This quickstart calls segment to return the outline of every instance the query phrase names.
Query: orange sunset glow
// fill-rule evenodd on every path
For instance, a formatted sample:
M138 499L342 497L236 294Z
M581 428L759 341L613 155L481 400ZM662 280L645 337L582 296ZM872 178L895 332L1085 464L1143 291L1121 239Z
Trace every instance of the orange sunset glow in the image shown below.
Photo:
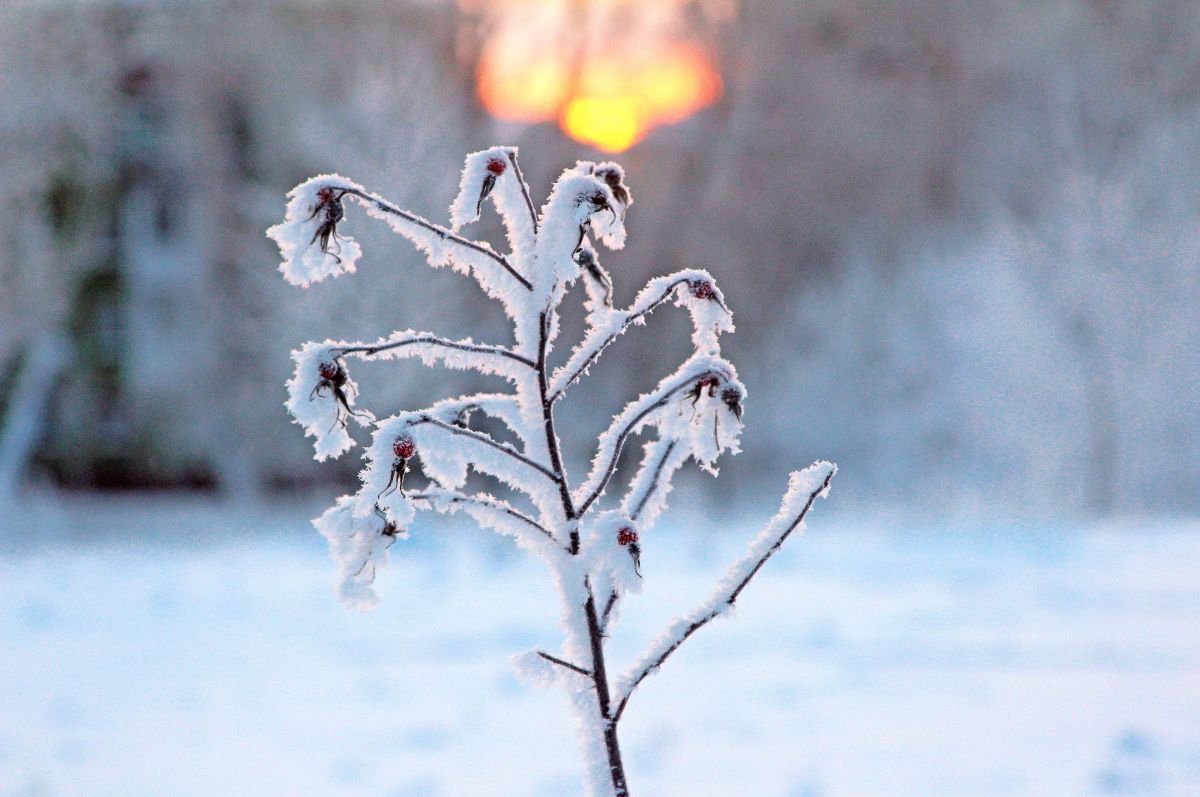
M720 98L722 82L710 58L699 47L681 42L641 48L636 52L589 54L573 60L569 54L548 48L540 51L509 39L494 41L484 48L478 67L477 88L482 105L497 118L528 123L556 120L563 131L574 139L610 153L622 152L640 141L655 127L679 121Z

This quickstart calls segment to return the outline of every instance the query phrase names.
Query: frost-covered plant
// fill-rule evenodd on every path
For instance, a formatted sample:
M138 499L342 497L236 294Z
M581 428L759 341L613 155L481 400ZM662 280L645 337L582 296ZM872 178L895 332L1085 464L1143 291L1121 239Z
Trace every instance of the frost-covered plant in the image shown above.
M418 510L464 513L541 557L556 577L566 635L561 652L532 651L515 659L521 675L539 684L558 684L569 693L577 716L588 795L628 795L616 728L635 689L698 629L727 611L763 564L801 524L816 498L826 493L837 467L822 461L791 475L779 512L703 604L672 624L622 676L610 681L604 648L624 597L641 589L641 552L652 544L646 534L664 510L673 477L689 458L713 473L720 454L737 452L746 393L732 365L720 355L719 335L734 331L729 309L710 273L691 269L651 280L627 309L613 307L610 277L601 266L591 238L620 249L625 239L624 218L632 200L620 165L582 161L562 174L538 213L522 177L515 147L496 147L468 155L448 229L401 209L336 174L315 177L291 190L284 222L268 230L284 255L281 270L288 281L301 287L355 270L362 249L339 229L351 199L423 250L431 267L447 266L474 277L488 295L501 303L515 330L512 345L483 344L407 329L373 342L325 340L296 349L287 407L314 439L317 460L341 455L355 445L349 421L374 429L358 493L342 497L313 524L329 540L344 600L365 609L377 601L373 583L395 540L405 536ZM573 487L564 468L554 418L555 406L621 334L669 302L688 310L693 326L693 354L651 391L629 402L599 439L587 478ZM375 360L417 356L426 363L502 376L513 390L450 398L423 409L379 419L358 405L358 390L345 365L352 358ZM582 276L586 286L587 333L563 364L551 369L547 359L558 332L558 309L570 285ZM476 220L490 198L507 228L508 254L458 234L463 226ZM601 503L630 437L652 432L623 497L604 508ZM465 486L470 470L492 476L512 490L514 503L487 492L469 492ZM486 415L510 429L516 443L501 442L472 421Z

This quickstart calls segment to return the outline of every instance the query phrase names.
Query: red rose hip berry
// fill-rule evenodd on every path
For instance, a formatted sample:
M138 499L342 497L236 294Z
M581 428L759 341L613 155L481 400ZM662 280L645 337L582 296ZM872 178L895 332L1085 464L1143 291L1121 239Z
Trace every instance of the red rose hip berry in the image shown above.
M622 546L626 546L638 542L638 536L632 528L628 527L623 527L618 531L617 538L618 544Z
M318 372L321 379L332 382L339 376L340 369L337 363L332 361L324 361L319 364Z
M416 446L411 437L405 436L401 436L395 440L393 447L393 451L396 457L405 460L410 459L416 454Z
M507 167L505 161L499 158L492 158L487 163L486 168L489 173L495 176L500 176L505 172Z
M703 280L691 280L689 286L692 294L696 299L709 300L715 298L715 290L713 286L710 282Z

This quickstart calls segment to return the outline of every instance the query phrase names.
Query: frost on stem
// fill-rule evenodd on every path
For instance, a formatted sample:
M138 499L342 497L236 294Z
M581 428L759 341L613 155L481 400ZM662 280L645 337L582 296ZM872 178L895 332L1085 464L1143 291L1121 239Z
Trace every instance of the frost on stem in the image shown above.
M576 256L589 232L594 232L611 248L620 248L624 242L624 221L618 209L618 204L610 188L594 176L567 171L555 183L541 213L542 224L536 247L539 269L543 270L541 277L550 277L561 292L580 275L580 267Z
M405 536L418 510L466 514L481 526L506 536L547 563L558 589L565 638L560 650L533 650L513 662L525 680L566 689L577 720L587 795L619 797L629 794L616 729L631 692L698 628L727 611L754 574L801 522L817 496L827 490L835 468L822 462L793 477L779 514L718 586L711 599L674 624L612 690L604 647L626 597L641 591L643 577L654 570L652 526L665 509L673 477L689 459L715 474L719 456L738 451L747 392L733 365L720 355L721 336L734 331L731 312L712 275L703 270L685 270L650 280L626 309L613 307L613 279L600 263L597 243L616 249L625 245L625 216L634 201L619 165L581 161L561 174L538 211L522 176L515 147L493 147L467 156L447 228L405 210L343 177L327 174L305 182L290 192L285 220L268 231L283 255L282 272L288 281L304 287L355 269L361 249L339 229L352 202L413 243L432 267L447 266L475 278L488 296L499 301L513 324L512 345L450 339L409 328L373 342L329 341L308 343L294 352L295 371L288 383L287 408L315 442L316 459L340 455L353 446L349 419L372 429L356 494L342 497L314 523L330 543L341 597L361 609L375 605L374 579L395 540ZM562 465L554 406L621 336L667 303L688 311L693 352L651 391L630 401L602 434L586 478L573 488ZM504 378L510 391L464 395L379 419L362 407L347 362L404 358ZM560 368L550 374L546 360L559 332L559 306L575 279L585 280L587 331ZM620 501L603 501L631 437L649 432L640 463ZM478 218L490 201L506 226L508 253L459 232ZM492 477L512 495L466 490L472 473ZM504 426L495 437L476 421L483 415Z
M651 528L665 509L675 473L685 464L691 453L688 447L675 438L660 437L649 441L644 445L642 461L629 486L621 505L621 511L633 519L644 529Z
M589 329L583 340L576 346L567 362L555 371L551 384L551 397L558 398L572 384L586 374L610 344L634 325L642 325L653 311L669 302L687 309L693 324L692 342L696 351L716 355L719 351L719 335L734 332L732 317L711 275L704 270L686 270L650 280L627 310L616 310L603 304L594 303L588 318Z
M386 519L379 512L360 517L354 510L355 499L350 496L341 496L333 507L311 522L329 543L331 555L338 567L338 594L347 603L363 610L373 608L379 600L373 588L377 569L387 563L388 551L397 538L405 537L414 514L411 504L406 507L394 503Z
M476 343L470 338L459 340L449 340L430 333L411 330L397 331L390 336L369 344L360 342L337 345L339 355L379 360L419 357L427 366L441 364L450 368L500 376L514 382L535 366L533 362L502 346Z
M354 272L362 250L354 240L339 233L337 227L344 217L344 197L349 188L361 190L360 186L337 175L319 175L297 186L289 193L285 221L268 229L267 235L278 244L283 260L279 268L286 280L294 285L305 287L333 276Z
M375 419L368 411L354 408L358 390L340 359L338 343L328 340L323 343L307 343L302 348L292 352L295 368L292 379L287 382L288 398L285 405L297 423L304 428L306 435L314 437L315 458L320 461L343 454L355 444L347 430L347 423L350 418L363 425L369 425Z
M460 180L459 192L451 208L452 229L457 232L464 226L478 220L486 199L491 198L505 226L510 249L516 259L524 259L532 250L538 223L537 215L521 175L515 147L493 147L467 156Z
M555 548L555 540L550 530L528 515L504 501L485 493L466 495L452 490L431 487L409 494L408 498L422 507L446 514L463 511L482 527L513 538L521 548L552 559L558 552Z
M709 622L729 612L742 591L767 561L794 531L803 530L805 517L816 498L827 495L831 481L837 471L836 465L822 461L790 474L788 488L782 499L779 510L749 547L746 554L730 566L708 599L684 616L673 621L626 674L617 680L614 691L615 717L619 717L634 689L647 677L657 670L684 641Z
M357 513L364 516L378 504L386 511L392 498L399 491L390 489L396 478L397 456L394 448L398 439L412 440L423 472L435 485L457 491L464 486L470 468L494 477L509 487L525 493L540 508L554 506L554 476L543 466L525 456L511 446L497 441L485 434L456 424L454 408L443 404L423 412L407 413L383 419L377 423L373 441L364 454L368 463L360 475L362 487L358 495Z
M628 438L649 426L657 428L660 438L673 440L704 468L716 475L716 459L725 451L737 454L742 425L742 414L746 391L737 378L736 371L728 361L707 354L696 354L671 375L663 379L655 389L629 403L601 436L588 478L574 494L575 501L585 510L601 496L614 473L623 447Z

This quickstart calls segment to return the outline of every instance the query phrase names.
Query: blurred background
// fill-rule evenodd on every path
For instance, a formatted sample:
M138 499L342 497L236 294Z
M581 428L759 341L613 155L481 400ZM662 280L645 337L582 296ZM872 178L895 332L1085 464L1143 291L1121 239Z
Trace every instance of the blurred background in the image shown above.
M0 644L0 794L233 794L255 766L238 743L217 758L209 743L235 727L272 751L261 760L326 794L482 794L457 768L403 764L477 757L483 784L509 783L507 793L574 794L569 731L541 729L567 756L561 774L508 782L513 752L468 709L443 728L445 702L429 707L427 724L401 732L399 769L380 771L356 758L339 727L288 702L323 689L322 666L379 689L397 625L413 624L400 596L369 620L344 614L326 590L333 573L306 521L355 481L357 454L321 466L282 408L291 349L312 338L368 339L407 327L505 343L505 320L468 279L426 268L417 252L352 206L344 230L365 244L359 273L300 291L283 283L265 228L282 218L286 190L311 175L334 171L443 224L465 153L495 144L517 144L537 201L576 158L619 160L635 195L626 250L601 254L624 304L648 278L682 267L707 267L724 287L739 329L724 345L750 391L742 455L724 464L720 482L685 471L677 498L687 520L668 529L679 588L771 513L787 471L821 457L840 463L828 534L780 565L779 603L763 604L755 660L772 689L733 666L737 705L791 707L786 723L764 726L786 754L741 731L702 737L703 718L669 725L672 703L663 692L656 726L630 718L630 745L656 740L670 749L632 764L631 781L667 787L714 760L688 793L740 793L751 770L757 794L1200 794L1200 525L1200 371L1195 348L1200 322L1200 4L1072 0L983 4L866 0L419 0L241 3L45 0L0 6L0 153L8 220L0 229ZM580 475L606 418L686 356L687 322L666 311L620 343L561 410L569 469ZM481 679L507 697L504 659L554 623L551 614L471 647L446 609L427 617L422 679L445 678L446 661L479 660L447 695L467 695ZM506 593L530 576L501 544L414 541L411 558L442 577L423 587L439 596L487 585ZM358 368L370 406L382 415L492 383L407 363ZM314 660L283 644L192 672L229 631L248 645L287 624ZM281 741L298 727L321 726L338 752L327 767ZM273 654L301 665L308 681L262 705ZM139 712L134 720L85 695L124 676ZM227 781L179 778L178 756L205 748ZM152 767L145 760L172 723L199 729ZM316 651L342 633L368 651L333 666ZM250 562L269 554L291 562L277 590ZM898 677L922 712L882 714ZM252 794L309 793L265 774ZM287 732L248 729L262 713L295 720ZM245 581L248 610L233 610L217 592ZM212 645L160 634L199 623ZM840 726L786 725L804 715L842 718ZM116 595L118 608L96 619L93 599ZM490 210L476 232L502 242ZM399 565L394 590L413 590L407 564ZM559 357L582 324L569 313ZM796 636L784 658L765 639ZM105 770L117 748L135 763ZM564 713L557 703L528 723Z

